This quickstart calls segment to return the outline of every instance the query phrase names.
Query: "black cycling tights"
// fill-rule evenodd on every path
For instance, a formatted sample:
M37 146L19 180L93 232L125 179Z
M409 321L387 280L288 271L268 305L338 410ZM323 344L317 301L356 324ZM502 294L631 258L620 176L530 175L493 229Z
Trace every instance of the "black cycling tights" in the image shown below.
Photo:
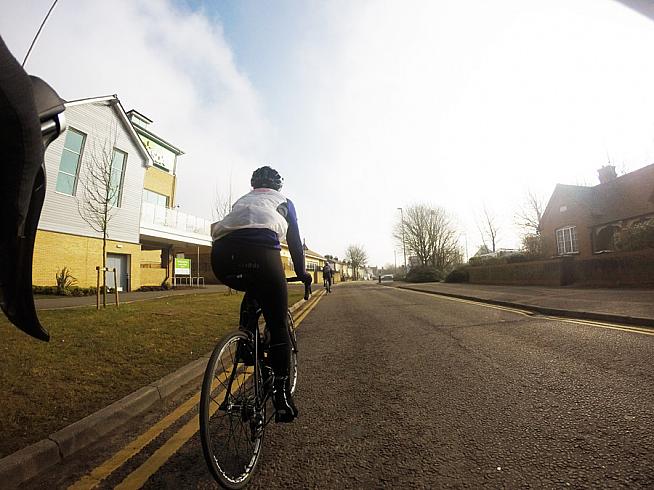
M212 252L212 265L214 273L221 282L234 289L242 291L246 291L246 295L252 294L259 303L271 335L271 366L277 376L288 376L290 360L290 340L286 325L286 318L288 306L287 285L279 250L271 249L258 246L246 245L231 241L228 236L213 243ZM246 281L228 277L243 273L246 277Z

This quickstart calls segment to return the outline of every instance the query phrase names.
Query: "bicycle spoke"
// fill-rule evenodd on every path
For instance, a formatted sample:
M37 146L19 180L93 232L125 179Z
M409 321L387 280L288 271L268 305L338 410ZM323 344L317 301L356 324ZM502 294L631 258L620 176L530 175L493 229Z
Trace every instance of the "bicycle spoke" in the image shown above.
M245 366L242 357L246 357L250 351L250 342L240 331L227 338L217 347L208 364L207 373L203 382L203 400L200 417L202 445L206 460L215 478L227 486L239 487L247 482L255 468L261 453L261 439L263 432L256 421L259 416L256 412L256 402L258 375L256 381L254 376L255 366ZM266 415L264 411L262 415L265 423ZM211 405L211 409L206 408Z

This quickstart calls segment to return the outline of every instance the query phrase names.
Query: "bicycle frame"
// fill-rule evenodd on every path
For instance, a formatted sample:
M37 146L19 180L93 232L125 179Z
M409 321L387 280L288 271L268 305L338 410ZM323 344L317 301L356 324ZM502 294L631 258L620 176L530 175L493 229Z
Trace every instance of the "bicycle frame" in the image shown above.
M245 307L242 311L242 318L246 332L254 346L254 370L253 374L254 380L254 390L256 402L256 411L261 410L267 401L269 396L267 392L262 392L263 386L261 382L260 362L263 360L263 352L261 352L261 335L258 324L258 320L261 315L261 310L254 298L249 298L245 297L243 301L246 301ZM234 360L234 365L230 375L224 399L221 406L227 407L228 399L230 395L233 382L236 376L237 367L239 360L238 352L237 356Z

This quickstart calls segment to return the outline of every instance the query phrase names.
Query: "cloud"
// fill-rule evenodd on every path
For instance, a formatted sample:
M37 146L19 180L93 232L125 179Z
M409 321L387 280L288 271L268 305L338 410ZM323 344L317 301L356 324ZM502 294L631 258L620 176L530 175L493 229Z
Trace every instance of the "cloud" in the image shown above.
M226 41L214 2L205 2L210 11L182 9L167 1L74 2L60 1L29 64L69 99L117 93L127 108L135 108L155 120L153 130L188 152L179 162L179 200L184 211L209 216L215 186L226 191L231 173L234 196L246 191L251 170L263 161L275 165L285 177L285 190L297 205L302 232L312 250L342 256L348 243L361 243L368 249L373 265L393 260L392 225L399 217L398 207L428 201L455 214L472 253L480 241L476 223L484 205L500 218L500 246L515 246L519 243L512 219L528 189L547 197L556 183L596 182L596 171L609 157L621 167L636 169L653 161L654 68L648 48L654 41L651 21L610 0L529 2L510 0L495 2L335 0L300 8L291 0L282 3L282 11L263 2L235 4L230 12L233 47ZM1 0L0 30L11 48L23 53L50 1L16 2ZM244 70L258 75L255 88Z
M654 153L652 136L654 100L646 85L654 81L654 68L644 47L654 40L651 23L614 2L556 0L540 3L507 0L500 2L336 2L324 11L329 34L297 49L295 64L305 71L295 107L299 107L304 146L315 150L298 155L310 161L312 171L333 181L330 205L318 210L319 222L338 222L338 238L367 245L376 264L392 259L391 227L399 217L396 208L425 200L453 212L467 235L470 252L480 241L476 223L484 205L496 215L501 228L500 247L516 247L519 243L513 219L529 188L547 198L556 183L597 182L595 170L605 163L608 150L613 160L626 161L633 170L650 163ZM333 240L316 232L318 225L309 224L310 234L318 237L317 250L328 250Z
M227 193L229 174L246 189L249 173L266 153L272 129L261 110L259 96L246 75L237 69L232 51L225 39L221 25L200 11L184 10L167 1L160 2L116 0L109 3L101 1L59 2L28 62L27 69L48 81L65 99L70 100L117 93L127 111L133 107L154 120L151 129L185 151L178 164L178 193L181 210L201 216L210 216L215 188ZM28 45L30 37L50 4L44 1L35 6L35 2L4 2L0 32L19 58Z

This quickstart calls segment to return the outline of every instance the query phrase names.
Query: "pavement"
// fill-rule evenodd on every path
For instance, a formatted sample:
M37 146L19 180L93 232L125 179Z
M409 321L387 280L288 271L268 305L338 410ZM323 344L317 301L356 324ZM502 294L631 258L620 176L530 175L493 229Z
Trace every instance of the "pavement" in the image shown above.
M137 291L133 292L119 293L119 303L127 303L161 298L171 296L175 296L193 294L203 294L227 291L227 287L223 285L207 285L206 287L194 288L181 288L159 291ZM35 299L35 305L37 310L63 309L90 306L96 305L96 296L75 297L71 296L40 296ZM107 304L115 304L115 295L111 293L107 295Z
M599 289L564 287L518 286L441 283L426 283L416 284L396 282L392 286L446 296L529 310L539 314L654 327L654 289Z

